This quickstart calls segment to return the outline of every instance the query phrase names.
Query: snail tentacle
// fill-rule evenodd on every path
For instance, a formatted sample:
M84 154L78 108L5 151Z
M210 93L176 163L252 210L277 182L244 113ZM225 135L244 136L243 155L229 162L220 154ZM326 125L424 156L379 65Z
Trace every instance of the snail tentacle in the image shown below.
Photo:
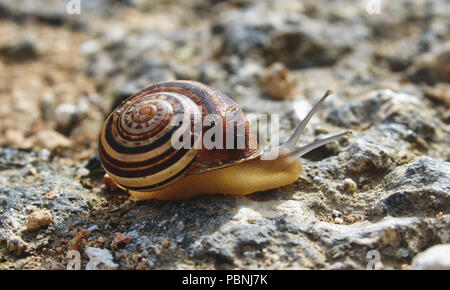
M346 136L350 137L352 133L351 131L346 131L339 134L333 135L329 137L318 140L287 153L286 156L289 156L294 158L298 158L319 147L329 143L342 137Z
M332 94L332 91L328 90L326 92L319 101L318 101L307 115L300 123L296 128L291 136L282 146L282 148L284 152L288 152L288 154L291 152L296 151L296 145L302 134L304 129L312 117L318 110L328 96Z

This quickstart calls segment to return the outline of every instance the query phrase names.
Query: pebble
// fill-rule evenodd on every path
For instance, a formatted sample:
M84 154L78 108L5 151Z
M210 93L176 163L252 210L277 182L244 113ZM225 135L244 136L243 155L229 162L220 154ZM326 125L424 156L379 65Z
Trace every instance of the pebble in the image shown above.
M76 104L62 104L56 107L55 112L55 120L58 126L62 128L66 128L71 127L77 122L81 120L86 113L89 108L89 101L85 98L81 98Z
M351 178L347 178L345 179L344 180L344 190L349 193L353 193L352 194L357 190L357 185Z
M27 230L30 231L35 231L39 229L52 223L53 217L52 219L52 214L47 210L41 210L33 212L29 216L27 222Z
M37 169L33 167L29 167L28 173L31 175L36 175L37 173Z
M17 256L21 256L27 249L27 244L19 237L14 235L10 237L9 238L7 242L7 247L9 252L12 253Z
M89 257L89 261L86 266L86 270L113 270L118 268L119 266L118 264L114 263L113 258L111 252L105 249L96 248L92 247L88 247L85 251L85 254Z
M450 106L450 85L445 83L440 83L433 87L426 87L425 92L425 96L429 98L442 103L448 106Z
M273 98L279 100L292 100L292 92L294 87L292 78L289 73L288 69L282 63L276 62L269 67L266 72L265 79L264 83L268 91Z
M337 217L341 217L342 215L342 213L336 210L334 210L332 211L332 215L335 219Z
M90 174L90 170L89 170L86 168L83 167L78 169L76 174L78 178L84 177L89 175Z
M88 228L89 233L90 232L92 232L96 230L99 230L99 227L96 225L94 225Z
M34 147L39 149L44 148L51 150L58 148L66 148L70 146L71 145L71 141L63 135L55 131L50 129L46 129L38 132L32 137L33 143L32 141L33 147Z
M47 193L46 193L44 197L49 200L53 200L58 198L60 195L58 193L54 192L49 192Z
M415 256L412 262L412 268L418 270L450 270L450 244L440 244L432 247L420 253Z
M106 172L103 178L103 186L105 189L113 191L113 190L117 189L117 185L111 178Z
M49 160L51 156L51 152L47 149L43 149L39 151L39 153L41 157L44 161L48 161Z
M28 142L26 140L23 132L18 130L11 129L7 129L4 135L4 142L6 145L13 146L21 148L25 148L29 146Z
M123 244L127 244L131 242L132 238L126 235L116 232L118 233L114 233L114 240L116 243Z
M345 219L344 220L350 223L353 223L357 220L352 216L347 216L343 218Z
M168 248L170 244L170 241L168 240L164 240L162 243L162 247L164 248Z
M55 117L55 99L56 99L54 94L49 92L45 92L41 97L40 100L40 104L39 104L42 117L46 122L51 122Z
M37 50L35 40L32 38L28 37L20 40L19 41L6 44L2 44L0 47L0 55L4 56L10 61L14 61L37 58L39 54Z
M101 49L101 45L98 41L94 40L90 40L85 42L80 45L80 50L83 55L90 55L97 52Z
M36 210L36 206L32 205L27 205L25 209L26 213L30 213L29 214L35 211Z
M401 240L401 236L399 232L397 230L387 228L389 229L384 230L383 235L381 238L381 241L383 245L397 246L400 242Z

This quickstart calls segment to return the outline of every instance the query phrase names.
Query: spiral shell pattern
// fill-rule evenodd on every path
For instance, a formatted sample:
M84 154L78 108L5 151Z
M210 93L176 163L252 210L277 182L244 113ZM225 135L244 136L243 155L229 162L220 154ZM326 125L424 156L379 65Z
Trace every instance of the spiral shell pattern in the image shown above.
M239 106L230 98L217 90L203 84L192 81L174 81L158 83L146 88L126 100L114 110L105 122L101 131L99 143L99 155L103 166L112 179L120 186L131 191L154 191L169 185L186 174L196 174L228 166L257 157L262 153L256 143L256 149L252 141L248 121ZM221 117L225 126L224 133L231 128L236 129L237 124L245 124L245 149L220 149L206 150L202 144L202 138L197 138L209 127L201 127L204 116L209 114L214 114ZM190 137L191 147L187 149L183 148L178 149L172 146L171 138L173 134L186 136ZM171 121L172 117L182 115L182 121L173 125ZM227 116L232 116L233 122L227 121ZM196 132L199 127L201 132Z
M165 92L151 93L141 92L127 100L114 110L105 123L100 134L99 153L103 166L114 181L123 188L139 191L152 191L167 185L184 175L196 157L197 151L193 145L191 149L175 149L171 142L171 137L177 129L183 134L186 130L191 130L189 134L194 141L194 128L192 124L196 116L201 115L199 108L192 100L174 92ZM183 115L182 120L176 125L172 125L171 120L174 115Z

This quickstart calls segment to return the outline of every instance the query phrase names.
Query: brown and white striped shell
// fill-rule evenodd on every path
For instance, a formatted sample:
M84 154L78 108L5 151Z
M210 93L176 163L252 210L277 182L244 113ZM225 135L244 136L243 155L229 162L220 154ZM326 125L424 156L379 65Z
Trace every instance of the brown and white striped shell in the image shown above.
M190 81L173 81L158 83L144 89L127 99L112 112L103 125L100 136L99 145L99 155L103 166L112 179L121 187L136 191L153 191L168 186L186 174L197 174L231 165L258 157L262 153L250 131L248 121L239 106L230 98L217 90L198 82ZM204 145L199 149L195 149L201 140L194 131L196 124L202 128L202 137L208 127L202 127L204 115L215 114L220 116L224 125L224 143L226 131L232 129L235 133L237 124L245 124L245 149L206 149ZM177 129L187 133L191 138L192 149L175 149L171 143L171 136ZM176 125L172 125L171 118L178 114L183 114L181 122ZM231 124L229 120L234 120Z

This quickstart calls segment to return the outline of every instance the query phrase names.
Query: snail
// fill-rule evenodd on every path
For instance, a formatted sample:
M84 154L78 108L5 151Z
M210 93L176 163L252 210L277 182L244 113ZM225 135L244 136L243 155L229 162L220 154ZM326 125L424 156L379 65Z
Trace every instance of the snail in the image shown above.
M287 142L278 147L280 153L273 161L261 158L263 151L257 143L244 113L232 99L219 91L204 84L193 81L172 81L157 83L142 90L127 99L113 111L103 124L99 139L99 157L104 168L114 182L136 199L160 199L165 200L189 198L196 195L208 194L246 195L252 193L276 188L294 183L303 171L299 157L314 149L352 133L348 131L319 140L297 149L296 144L309 120L331 92L327 91L324 95L297 127ZM224 147L206 148L195 130L199 125L203 133L217 123L224 127L224 137L221 142L225 143L226 132L242 132L232 137L233 150ZM190 143L188 147L173 146L174 134L179 134L174 139L178 141L182 135ZM210 114L220 117L205 125L204 119ZM171 120L175 115L182 116L174 126Z

